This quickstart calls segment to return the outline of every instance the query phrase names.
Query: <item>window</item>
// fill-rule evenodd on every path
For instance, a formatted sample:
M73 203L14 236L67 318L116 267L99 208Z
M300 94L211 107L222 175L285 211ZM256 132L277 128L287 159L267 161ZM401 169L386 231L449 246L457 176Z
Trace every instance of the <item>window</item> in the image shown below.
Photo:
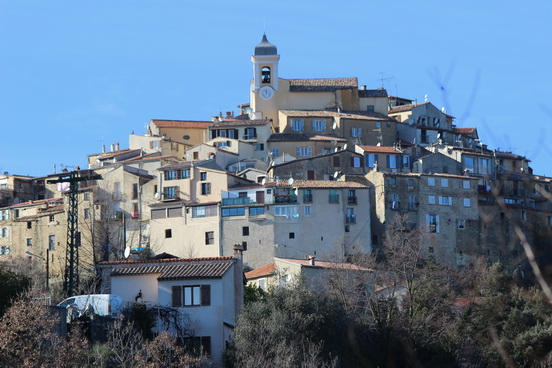
M414 179L410 178L408 178L407 182L408 188L414 188L415 184L415 183Z
M361 167L361 157L353 157L352 160L352 165L354 168L358 168Z
M435 186L435 178L431 177L428 177L428 186Z
M416 196L411 194L409 195L408 196L408 209L411 210L415 210L416 206Z
M465 230L465 220L457 220L458 229L461 230Z
M339 203L339 195L337 190L329 190L329 203Z
M85 208L83 211L84 219L89 219L90 217L90 210L89 208ZM52 218L50 222L54 222L52 220Z
M208 245L214 244L214 232L212 231L208 231L210 232L205 232L205 244Z
M391 194L391 206L390 208L394 210L398 210L400 207L398 194Z
M313 197L312 190L310 189L304 189L303 192L303 202L306 203L312 203L313 201Z
M310 215L312 214L312 210L310 205L308 206L304 206L304 214L306 215Z
M55 235L49 235L48 242L48 247L50 251L56 250L55 249Z
M464 207L470 207L471 205L471 199L469 198L464 198L463 201Z
M167 217L171 218L178 217L182 217L182 207L176 207L172 208L168 208L167 211Z
M221 212L221 216L223 217L240 216L244 216L245 214L245 207L232 207L230 208L223 208Z
M523 210L521 212L521 218L523 221L527 221L527 212Z
M166 218L166 210L164 209L152 209L151 212L151 219L157 219Z
M207 206L200 206L192 207L192 218L212 217L217 215L217 206L215 205L211 205Z
M202 183L201 186L201 193L202 195L206 195L211 194L211 183Z
M312 131L319 131L317 132L325 131L326 129L326 120L312 120Z
M265 208L263 207L250 207L249 210L249 215L264 215L265 213Z
M164 187L163 190L163 198L166 199L172 199L177 198L176 191L177 193L177 187L173 186L174 187Z
M247 250L247 241L242 241L242 250L245 251Z
M552 226L552 216L547 216L547 226Z
M444 178L441 178L441 187L448 187L448 179Z
M32 222L31 221L27 221L27 222L26 226L27 224L27 229L31 229L32 227Z
M397 169L398 167L398 157L395 155L387 155L386 158L387 167L390 169ZM392 172L396 172L396 170L392 170Z
M468 172L476 172L475 167L475 159L472 157L465 157L464 160L464 170L466 170Z
M200 180L203 181L207 180L207 172L201 172L200 175Z
M33 240L32 238L27 238L26 241L27 246L30 247L32 246Z
M242 228L242 236L249 236L249 226L245 226L243 227Z
M298 157L308 157L312 156L312 147L310 146L297 146L296 152Z
M362 128L357 128L353 127L352 129L351 127L351 136L354 137L362 137Z
M356 223L356 216L354 212L354 208L347 208L346 211L346 223Z
M210 285L195 285L193 286L172 286L172 307L193 306L211 306Z
M294 232L290 232L289 235L289 239L295 239L295 233Z
M436 204L436 197L434 196L428 196L428 204Z
M55 220L55 215L50 215L49 218L49 222L54 222ZM86 212L87 208L86 210L85 208L85 214Z
M439 204L442 205L452 206L452 197L443 197L439 196Z
M4 253L5 255L9 255L10 253L10 246L8 245L7 244L4 248Z
M394 177L390 177L389 180L389 184L392 186L396 186L397 182L396 183L396 178Z
M469 189L471 188L470 181L468 180L463 180L463 189Z
M272 148L271 154L272 152L272 157L273 159L278 157L280 156L279 149L280 148Z
M356 190L348 190L348 204L357 204Z
M298 215L297 206L274 206L274 216L290 218L294 218L299 216Z
M365 154L365 162L367 167L374 168L378 161L378 155L376 154Z
M172 238L172 229L165 229L165 238Z
M260 143L262 144L256 144L255 147L255 151L264 151L264 144Z
M292 131L303 131L304 129L304 120L302 119L292 119L292 123L291 125Z
M376 122L375 125L376 128L381 128L381 122Z
M428 214L427 216L426 214L426 231L432 233L438 233L440 232L439 219L439 215Z

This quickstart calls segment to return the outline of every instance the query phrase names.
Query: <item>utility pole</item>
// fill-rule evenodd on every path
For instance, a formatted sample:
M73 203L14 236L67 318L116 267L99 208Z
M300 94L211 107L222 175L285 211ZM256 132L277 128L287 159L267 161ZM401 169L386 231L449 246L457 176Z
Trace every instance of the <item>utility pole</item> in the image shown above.
M83 176L79 170L75 171L64 173L54 180L48 180L48 183L56 184L59 183L69 183L69 188L67 192L69 208L67 218L67 234L66 261L64 277L64 293L68 296L75 295L77 291L79 282L79 275L78 271L79 263L79 249L81 241L80 233L78 230L78 194L85 191L79 191L78 187L80 182L92 180L101 180L102 176L89 171Z

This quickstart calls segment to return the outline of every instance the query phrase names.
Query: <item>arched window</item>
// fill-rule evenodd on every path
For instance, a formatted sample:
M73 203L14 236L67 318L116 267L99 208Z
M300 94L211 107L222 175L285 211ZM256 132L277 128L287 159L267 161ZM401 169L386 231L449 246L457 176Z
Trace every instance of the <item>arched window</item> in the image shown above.
M266 67L262 67L261 72L261 82L264 84L271 83L271 72L270 67L264 66Z

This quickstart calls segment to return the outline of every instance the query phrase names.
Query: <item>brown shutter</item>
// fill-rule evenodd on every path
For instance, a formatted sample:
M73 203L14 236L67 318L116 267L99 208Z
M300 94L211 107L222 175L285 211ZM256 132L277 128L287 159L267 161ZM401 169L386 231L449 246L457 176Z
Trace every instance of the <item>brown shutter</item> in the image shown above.
M172 286L172 307L181 307L182 305L182 287L180 286Z
M210 306L211 299L210 296L210 285L201 285L201 305L204 306Z

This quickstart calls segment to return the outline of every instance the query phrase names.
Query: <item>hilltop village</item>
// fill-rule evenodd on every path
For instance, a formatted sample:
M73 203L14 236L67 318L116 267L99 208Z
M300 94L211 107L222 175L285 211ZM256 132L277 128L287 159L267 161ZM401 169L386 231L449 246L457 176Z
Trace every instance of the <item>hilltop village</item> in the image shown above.
M100 273L109 281L102 291L121 294L124 300L135 300L139 289L140 297L178 307L189 305L217 305L227 297L227 288L242 296L240 272L245 269L249 281L264 290L273 285L289 283L303 269L346 265L355 255L384 254L388 231L423 232L423 255L454 269L469 268L482 258L490 263L499 262L510 270L529 270L522 243L534 244L538 256L540 241L551 238L552 222L551 178L533 174L528 157L487 147L474 128L468 127L428 101L422 102L388 94L384 88L370 89L355 78L287 79L279 75L280 54L264 35L251 56L253 68L249 102L238 105L239 112L230 111L202 121L152 119L144 134L130 134L127 149L116 143L88 156L88 167L41 177L0 174L0 262L19 258L40 269L46 266L50 284L62 281L74 249L68 249L68 229L73 223L73 240L77 239L78 261L72 264L81 279ZM225 342L240 306L237 302L195 330L201 336L210 336L209 349L220 359ZM75 204L68 200L72 184L77 195ZM181 280L205 280L187 287ZM79 179L71 184L60 179L68 176ZM220 339L208 331L217 330L220 323ZM153 273L156 281L144 281ZM144 267L157 267L155 272Z

